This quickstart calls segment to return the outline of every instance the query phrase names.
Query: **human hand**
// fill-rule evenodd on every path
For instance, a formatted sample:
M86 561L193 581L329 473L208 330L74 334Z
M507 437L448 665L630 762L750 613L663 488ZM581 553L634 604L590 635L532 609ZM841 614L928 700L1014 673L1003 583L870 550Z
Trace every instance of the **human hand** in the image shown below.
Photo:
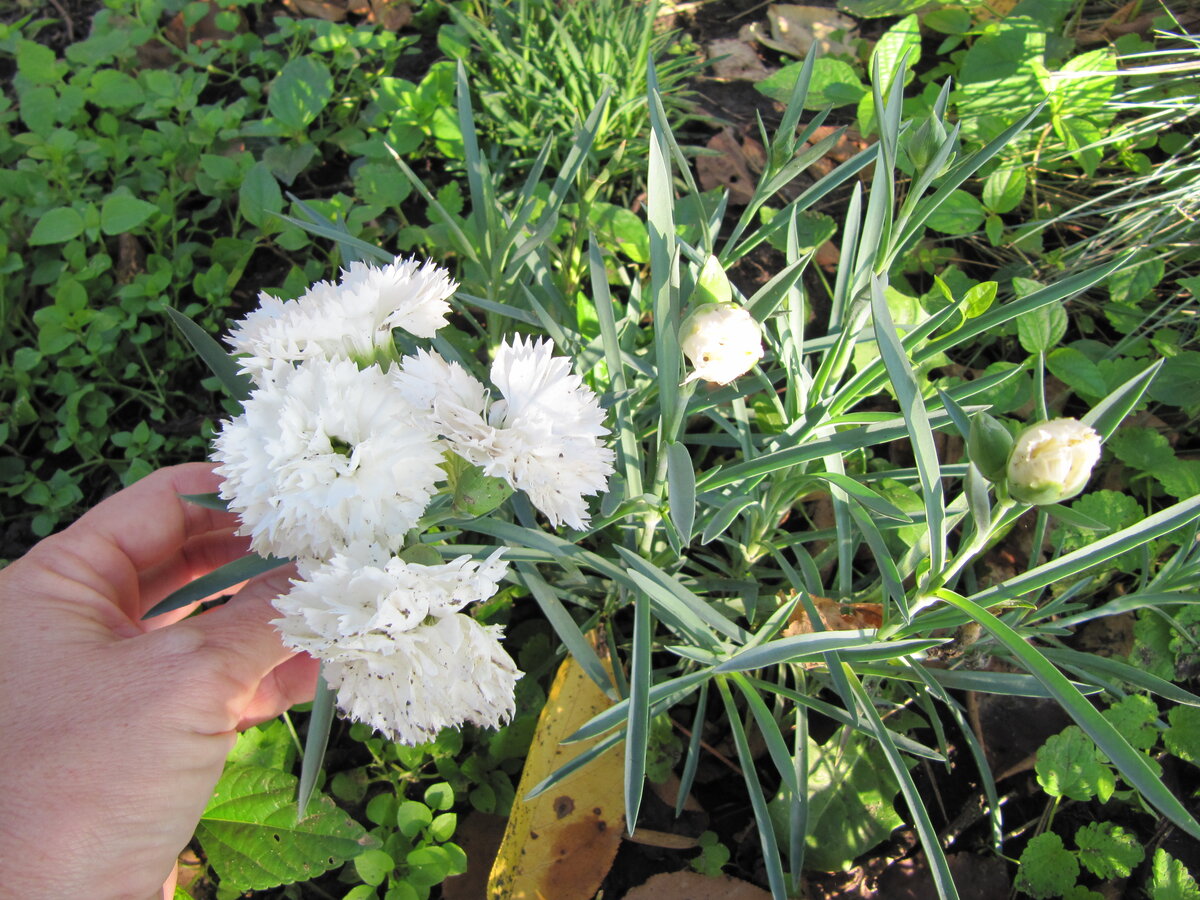
M142 622L142 615L171 591L248 552L248 539L235 535L236 517L189 503L177 495L215 492L219 481L209 465L196 463L159 470L101 503L64 532L46 539L0 573L0 823L0 897L52 900L171 897L174 860L190 839L240 729L272 717L314 694L317 661L284 648L269 621L277 615L269 601L289 589L287 568L251 580L230 602L189 619L187 608Z

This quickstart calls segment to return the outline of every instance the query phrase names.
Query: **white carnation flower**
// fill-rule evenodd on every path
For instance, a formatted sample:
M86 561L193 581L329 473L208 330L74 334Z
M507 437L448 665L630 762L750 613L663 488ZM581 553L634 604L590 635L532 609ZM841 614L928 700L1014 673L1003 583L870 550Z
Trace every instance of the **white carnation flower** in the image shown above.
M375 545L392 550L422 514L444 473L439 467L444 454L428 423L392 386L390 379L376 366L361 370L351 361L308 360L295 367L281 363L245 403L243 414L225 423L215 441L213 457L224 480L219 493L242 519L241 533L251 535L253 548L262 555L326 558L338 552Z
M393 264L380 268L359 262L352 263L336 286L329 282L316 282L300 299L281 301L262 292L259 307L233 326L227 340L245 370L260 384L278 361L296 362L313 358L372 360L380 349L390 353L393 329L399 328L419 337L432 337L444 323L450 307L447 299L457 287L445 270L428 261L420 265L417 260L397 258Z
M322 668L327 683L337 689L337 704L352 720L364 722L401 744L417 744L433 740L441 729L470 723L496 728L513 717L515 683L522 675L498 641L503 634L501 626L484 626L460 612L390 638L371 636L363 637L361 649L340 645Z
M486 389L462 368L434 354L422 353L404 359L396 376L396 383L415 406L430 411L437 427L458 454L490 476L504 479L512 488L524 491L555 527L564 522L578 529L585 528L589 517L585 497L605 490L615 454L600 439L609 432L603 423L605 414L595 395L570 368L569 359L553 356L550 341L532 341L519 337L498 347L490 377L503 398L489 405Z
M493 595L507 567L500 547L484 561L463 557L435 566L338 555L326 563L303 567L305 579L294 581L292 591L273 602L284 617L274 621L285 644L323 659L323 677L338 690L337 705L355 721L362 721L402 743L420 743L432 739L443 727L457 727L467 722L494 727L511 717L514 707L513 691L520 673L498 642L503 631L497 626L486 627L458 611L468 603L483 600Z
M1101 456L1102 441L1096 431L1073 418L1060 418L1028 426L1017 438L1007 462L1007 479L1010 493L1016 500L1037 505L1057 503L1075 496L1084 488Z
M391 634L413 629L430 617L444 617L458 612L469 603L480 602L493 596L507 571L507 563L501 559L505 548L497 548L486 560L472 560L467 554L440 565L422 565L394 557L384 560L369 554L337 554L328 561L301 566L301 579L294 581L290 593L273 601L277 609L287 617L276 623L287 638L304 641L303 648L318 655L344 637L383 632Z
M680 331L680 344L682 351L694 367L694 371L685 379L684 384L700 379L720 385L728 384L750 370L764 355L760 325L748 311L732 303L706 303L697 308L684 322Z
M499 429L498 448L485 474L506 478L510 485L525 492L531 501L556 526L562 521L580 530L586 527L589 516L584 496L602 493L613 470L614 453L600 439L609 432L603 423L605 414L595 394L584 385L580 376L571 372L569 359L552 356L552 344L547 340L533 341L517 337L512 344L500 344L491 368L490 378L505 399L492 404L487 421Z

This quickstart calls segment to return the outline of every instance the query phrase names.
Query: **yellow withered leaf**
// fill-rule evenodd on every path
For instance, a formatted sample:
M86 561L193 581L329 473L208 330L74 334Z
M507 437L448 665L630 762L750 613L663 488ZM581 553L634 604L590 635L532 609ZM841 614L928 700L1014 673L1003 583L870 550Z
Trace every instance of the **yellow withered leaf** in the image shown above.
M595 745L596 740L563 745L559 742L612 703L569 655L558 670L545 707L540 716L501 845L489 877L487 900L592 900L612 864L624 831L622 784L624 752L620 742L578 772L528 802L522 799L533 787L565 763Z

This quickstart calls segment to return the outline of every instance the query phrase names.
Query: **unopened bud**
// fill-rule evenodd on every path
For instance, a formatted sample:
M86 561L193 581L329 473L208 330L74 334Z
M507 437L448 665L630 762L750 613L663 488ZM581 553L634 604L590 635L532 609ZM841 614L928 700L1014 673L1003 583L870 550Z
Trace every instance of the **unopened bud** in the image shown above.
M764 356L760 326L750 313L743 308L732 303L704 303L683 322L680 333L680 347L695 370L683 383L701 379L720 385L728 384L748 371Z
M1016 500L1036 505L1054 504L1073 497L1083 489L1101 455L1101 440L1096 431L1073 418L1059 418L1027 427L1017 438L1007 464L1008 493Z
M1013 438L1006 428L996 419L987 413L979 412L972 417L967 441L969 458L988 480L995 482L1003 476L1014 442Z

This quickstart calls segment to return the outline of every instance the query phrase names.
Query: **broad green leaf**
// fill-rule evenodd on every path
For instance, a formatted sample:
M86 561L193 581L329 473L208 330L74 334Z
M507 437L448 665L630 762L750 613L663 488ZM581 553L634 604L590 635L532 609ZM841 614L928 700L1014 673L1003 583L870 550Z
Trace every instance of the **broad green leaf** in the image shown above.
M894 79L900 70L901 64L907 56L906 64L910 72L920 60L921 48L919 21L916 15L910 14L891 26L879 39L873 48L868 66L868 73L878 71L880 93L886 96L892 86Z
M58 207L45 212L38 220L29 236L28 241L31 246L39 246L66 242L76 237L83 232L85 226L82 215L73 207Z
M927 219L926 223L931 229L946 234L956 236L969 234L978 230L982 225L987 213L977 198L961 189L954 189Z
M1179 758L1194 765L1200 766L1200 709L1193 707L1179 706L1171 709L1168 715L1169 727L1164 736L1164 743L1168 751Z
M282 212L283 197L275 177L266 163L259 161L247 171L238 192L239 200L239 211L244 218L253 225L262 227L271 214Z
M1056 113L1071 117L1085 117L1097 123L1104 123L1112 119L1116 110L1109 105L1118 83L1117 70L1117 52L1108 47L1078 54L1048 77L1051 91L1051 104Z
M115 235L127 232L142 224L151 216L159 211L157 206L126 193L108 195L102 205L100 215L101 230L108 235Z
M1200 887L1183 862L1173 857L1166 851L1160 847L1156 851L1153 861L1151 878L1148 890L1151 900L1200 900Z
M1061 896L1074 886L1079 873L1079 864L1074 854L1065 849L1062 840L1057 834L1047 831L1031 838L1020 858L1020 868L1017 876L1016 887L1034 897L1045 898Z
M1112 771L1100 758L1093 743L1079 727L1073 725L1047 739L1037 753L1035 767L1039 784L1051 796L1083 801L1098 798L1101 803L1107 802L1115 788L1115 778Z
M1023 349L1030 353L1045 353L1058 345L1067 331L1068 319L1065 308L1061 302L1054 302L1022 314L1016 320L1019 341Z
M803 108L814 111L829 106L839 107L858 103L866 92L866 88L849 64L839 59L825 57L816 59L812 67L812 75ZM791 97L804 63L797 62L784 67L754 85L758 91L781 103L787 103Z
M283 772L251 766L231 765L225 769L195 831L211 865L226 885L242 891L259 890L312 878L378 844L365 830L324 795L316 796L303 818L297 820L295 803L296 777Z
M282 718L276 718L247 729L239 735L233 749L227 757L227 764L249 765L290 772L292 760L297 748L291 733Z
M1158 714L1157 706L1151 698L1143 694L1130 694L1112 705L1102 713L1105 717L1117 730L1121 732L1135 749L1148 751L1158 742L1159 732L1155 725Z
M1102 879L1117 878L1128 878L1144 858L1145 853L1136 836L1117 825L1107 822L1091 822L1077 830L1075 837L1080 863L1093 874Z
M1134 261L1127 262L1124 266L1109 277L1108 284L1110 298L1115 304L1135 305L1145 298L1163 279L1165 272L1165 261L1160 257L1149 257L1144 254L1139 254Z
M997 168L985 181L982 194L983 203L988 210L995 213L1007 213L1015 209L1023 200L1026 188L1026 176L1024 168L1016 165Z
M1048 354L1046 358L1046 366L1049 371L1071 388L1086 399L1102 397L1107 389L1106 380L1097 365L1082 352L1072 347L1059 347Z
M272 115L292 132L300 132L315 120L332 98L334 87L333 77L326 65L314 56L305 55L294 58L286 63L271 86L268 98L268 108Z
M899 786L878 744L860 735L848 734L844 728L822 744L807 739L807 797L808 817L805 854L805 867L819 871L843 871L851 867L854 860L883 841L903 820L893 806ZM791 836L787 815L792 795L787 786L782 784L779 794L769 803L772 822L781 842L788 842Z

